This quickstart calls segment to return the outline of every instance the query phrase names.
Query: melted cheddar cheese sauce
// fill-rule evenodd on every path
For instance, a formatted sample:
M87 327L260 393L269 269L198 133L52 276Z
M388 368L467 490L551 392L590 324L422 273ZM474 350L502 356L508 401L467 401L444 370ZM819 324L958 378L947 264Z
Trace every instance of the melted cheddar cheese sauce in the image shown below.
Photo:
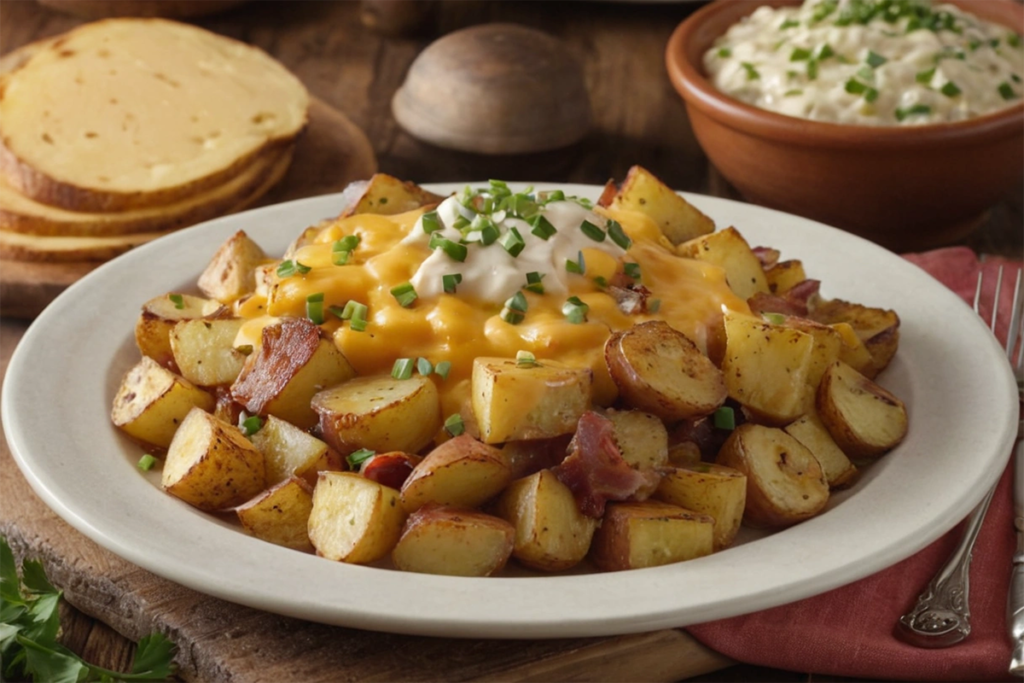
M249 318L235 343L259 346L262 328L284 316L307 317L307 297L323 294L323 311L355 301L367 306L366 329L360 332L328 312L322 326L360 375L389 374L397 358L425 358L435 365L445 360L452 364L447 379L436 376L445 415L468 411L473 359L484 356L515 358L518 351L532 352L539 361L547 359L593 370L595 404L610 405L618 394L604 361L604 345L611 333L652 319L663 319L706 351L710 330L720 325L724 310L749 313L749 306L727 286L722 268L678 256L653 222L641 214L585 208L545 211L571 243L558 245L528 235L519 268L509 271L508 264L519 262L497 244L469 246L492 254L493 265L456 261L416 236L422 229L423 210L392 216L358 215L331 222L291 254L309 271L285 277L273 275L266 296L255 296L237 305L237 314ZM639 264L642 285L651 291L648 301L660 300L656 313L625 314L601 285L623 270L623 262ZM617 220L631 241L626 250L609 242L574 241L580 214L599 224ZM493 281L502 278L512 283L512 292L521 291L528 305L521 323L512 325L501 317L509 284ZM333 264L334 243L351 234L361 238L345 266ZM525 273L541 269L544 254L549 254L543 295L524 289ZM453 295L422 284L450 272L465 275ZM562 310L567 298L575 296L588 306L585 322L571 323ZM392 287L416 281L418 298L405 308L391 292ZM564 253L583 254L585 273L566 272ZM445 215L444 202L436 212Z

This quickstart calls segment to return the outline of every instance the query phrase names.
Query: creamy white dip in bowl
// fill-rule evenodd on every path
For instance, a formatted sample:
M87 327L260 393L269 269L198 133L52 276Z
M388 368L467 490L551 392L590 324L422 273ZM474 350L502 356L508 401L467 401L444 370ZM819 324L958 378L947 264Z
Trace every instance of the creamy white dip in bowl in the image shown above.
M973 70L950 49L945 50L957 64L945 63L945 56L923 65L923 45L943 43L934 36L905 31L905 21L886 28L893 42L910 35L915 45L893 54L891 43L876 49L861 24L811 36L806 26L773 27L780 33L777 41L756 38L785 57L774 62L740 42L752 30L726 32L762 7L798 7L802 0L719 0L695 12L675 30L666 49L666 62L671 81L684 100L692 128L711 162L747 199L844 228L896 250L922 249L953 241L973 231L991 205L1024 181L1024 97L1024 87L1003 70L990 76L988 63ZM1024 28L1024 7L1009 0L952 0L948 3L996 25L1004 57L1017 60L1019 34ZM793 78L791 100L804 99L798 108L785 113L763 109L762 93L744 88L743 80L761 81ZM717 50L723 48L725 67L739 87L727 95L713 83ZM994 52L992 43L982 44L972 31L964 32L980 52ZM900 74L911 73L914 84L903 90L898 82ZM814 79L807 79L808 62L816 59ZM936 62L940 65L925 85L922 81ZM791 38L798 31L806 45ZM840 0L833 19L845 5ZM786 112L792 101L777 108Z

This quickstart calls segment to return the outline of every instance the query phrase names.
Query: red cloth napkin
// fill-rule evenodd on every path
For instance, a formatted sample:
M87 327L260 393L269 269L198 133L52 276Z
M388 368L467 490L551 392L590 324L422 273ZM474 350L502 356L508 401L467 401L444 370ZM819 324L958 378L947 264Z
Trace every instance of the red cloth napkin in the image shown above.
M971 568L972 633L966 641L943 650L925 650L906 645L892 635L898 617L913 607L921 591L951 553L962 535L962 524L915 555L879 573L833 591L798 602L747 615L689 627L688 632L708 647L742 662L792 671L887 680L956 681L991 681L1014 680L1007 671L1012 649L1006 632L1005 609L1015 540L1012 523L1011 466L1003 475L978 539ZM1021 262L991 258L981 263L969 248L956 247L905 256L972 304L980 268L985 269L982 301L991 301L999 265L1006 265L1000 301L1000 340L1005 339L1012 303L1013 281ZM986 322L991 311L983 310Z

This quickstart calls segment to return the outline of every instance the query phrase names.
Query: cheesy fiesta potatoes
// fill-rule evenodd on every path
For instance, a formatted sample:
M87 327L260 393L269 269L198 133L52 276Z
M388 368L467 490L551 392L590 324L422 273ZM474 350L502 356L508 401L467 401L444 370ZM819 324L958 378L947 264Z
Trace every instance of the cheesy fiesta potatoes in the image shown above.
M161 463L164 490L205 511L236 511L242 528L258 538L344 562L381 564L406 571L491 576L511 562L539 571L562 571L584 564L607 572L684 561L728 548L743 524L778 529L819 514L833 489L856 481L858 469L897 445L908 428L905 406L874 381L897 351L899 319L894 312L821 297L800 262L746 242L736 228L716 229L711 220L645 170L635 166L621 185L610 183L596 202L547 189L515 191L499 180L444 198L381 174L350 190L340 216L304 230L281 258L272 260L242 232L225 242L198 280L198 292L174 292L146 301L134 332L143 357L115 395L112 422L150 450L139 466Z

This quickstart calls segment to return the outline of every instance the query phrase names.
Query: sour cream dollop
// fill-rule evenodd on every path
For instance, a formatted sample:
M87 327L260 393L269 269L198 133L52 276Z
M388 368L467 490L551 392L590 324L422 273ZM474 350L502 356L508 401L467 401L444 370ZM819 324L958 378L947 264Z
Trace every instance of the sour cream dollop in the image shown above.
M729 29L703 57L706 70L717 89L753 106L794 117L836 123L879 126L916 125L965 120L1018 104L1024 92L1024 49L1020 35L1007 27L985 21L948 4L933 5L926 0L807 0L799 7L762 7Z

